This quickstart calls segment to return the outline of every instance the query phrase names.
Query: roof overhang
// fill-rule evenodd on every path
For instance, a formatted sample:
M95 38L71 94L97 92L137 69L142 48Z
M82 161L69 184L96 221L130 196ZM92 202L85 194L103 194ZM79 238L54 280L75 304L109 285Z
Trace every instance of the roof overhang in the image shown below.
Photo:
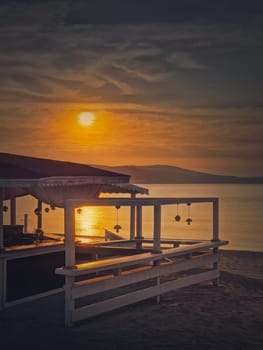
M0 179L0 188L3 188L3 199L7 200L13 197L18 197L27 195L31 195L44 202L53 206L60 207L64 207L66 200L70 199L81 198L84 200L91 198L98 198L101 193L119 193L142 194L148 194L148 189L127 183L123 182L127 178L120 176L109 177L101 176L88 177L82 176L78 177L74 176L73 177L67 176L58 176L54 177L37 179Z

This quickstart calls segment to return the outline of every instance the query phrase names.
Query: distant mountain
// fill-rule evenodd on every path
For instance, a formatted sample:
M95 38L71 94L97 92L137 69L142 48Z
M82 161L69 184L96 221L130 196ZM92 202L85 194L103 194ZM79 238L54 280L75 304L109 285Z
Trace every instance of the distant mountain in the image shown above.
M206 184L241 183L253 184L254 183L263 183L263 177L245 177L229 176L217 175L206 173L189 170L181 168L175 166L161 165L139 166L134 166L130 165L124 166L109 166L95 165L98 167L103 169L121 173L126 174L131 176L131 182L137 184L157 183L162 184Z

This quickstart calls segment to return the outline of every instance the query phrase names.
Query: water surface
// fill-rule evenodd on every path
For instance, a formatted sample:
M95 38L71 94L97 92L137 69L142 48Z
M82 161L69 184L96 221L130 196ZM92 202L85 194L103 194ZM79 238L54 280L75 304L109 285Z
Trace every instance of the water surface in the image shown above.
M225 249L232 249L256 251L263 251L263 232L262 228L263 206L263 185L242 185L238 184L208 185L172 185L146 184L141 186L149 188L151 197L219 197L219 228L220 238L231 242ZM189 207L183 204L178 206L174 205L162 207L162 238L191 238L210 239L212 235L212 204L201 203L203 204L193 204ZM125 237L129 238L129 207L124 207L117 210L113 207L85 207L80 211L76 210L76 233L83 235L104 235L104 228L112 230L117 223L123 227L119 233ZM21 198L17 200L17 224L23 223L24 213L28 214L29 221L28 225L31 232L36 228L36 218L34 211L37 201L31 197ZM47 214L44 209L50 207L43 205L43 227L45 232L64 232L63 209L50 210ZM152 207L143 207L143 237L152 237L153 227L152 221L153 211ZM189 216L193 220L189 226L185 220ZM8 222L9 213L5 213L4 222ZM176 223L175 218L177 214L182 218Z

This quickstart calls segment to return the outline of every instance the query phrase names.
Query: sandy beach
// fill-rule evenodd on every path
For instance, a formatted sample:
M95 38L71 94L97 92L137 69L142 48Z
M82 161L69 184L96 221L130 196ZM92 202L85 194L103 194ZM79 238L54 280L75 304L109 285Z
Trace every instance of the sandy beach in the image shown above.
M148 300L77 324L71 328L64 328L64 302L63 293L6 309L0 313L0 337L2 347L8 349L19 347L35 347L39 349L55 348L72 349L87 347L91 349L177 349L228 349L263 349L263 253L244 252L225 250L221 250L221 256L220 263L221 275L219 287L214 287L210 282L185 288L162 296L161 302L158 306L154 300Z

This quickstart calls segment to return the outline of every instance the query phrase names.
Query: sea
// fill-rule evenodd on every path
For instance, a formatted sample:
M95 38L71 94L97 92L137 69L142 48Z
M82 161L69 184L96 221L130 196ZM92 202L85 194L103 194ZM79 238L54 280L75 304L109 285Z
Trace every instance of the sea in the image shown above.
M230 242L223 249L263 252L263 184L140 184L139 186L149 188L149 197L219 197L219 238ZM177 239L212 239L212 203L193 203L189 206L186 204L162 206L162 214L161 237ZM122 207L118 209L114 207L85 207L76 209L75 220L76 234L85 241L85 236L104 236L105 229L114 231L114 225L120 225L122 229L117 233L125 238L129 238L129 207ZM33 197L22 197L17 200L17 224L24 224L24 215L28 214L28 231L33 232L36 227L37 218L34 212L36 201ZM43 226L44 232L55 233L63 233L64 228L63 209L51 210L48 205L43 205ZM153 230L153 207L143 207L143 236L151 239ZM8 211L4 216L4 223L9 223ZM175 221L175 216L180 216L180 221ZM186 221L189 217L192 220L190 224Z

